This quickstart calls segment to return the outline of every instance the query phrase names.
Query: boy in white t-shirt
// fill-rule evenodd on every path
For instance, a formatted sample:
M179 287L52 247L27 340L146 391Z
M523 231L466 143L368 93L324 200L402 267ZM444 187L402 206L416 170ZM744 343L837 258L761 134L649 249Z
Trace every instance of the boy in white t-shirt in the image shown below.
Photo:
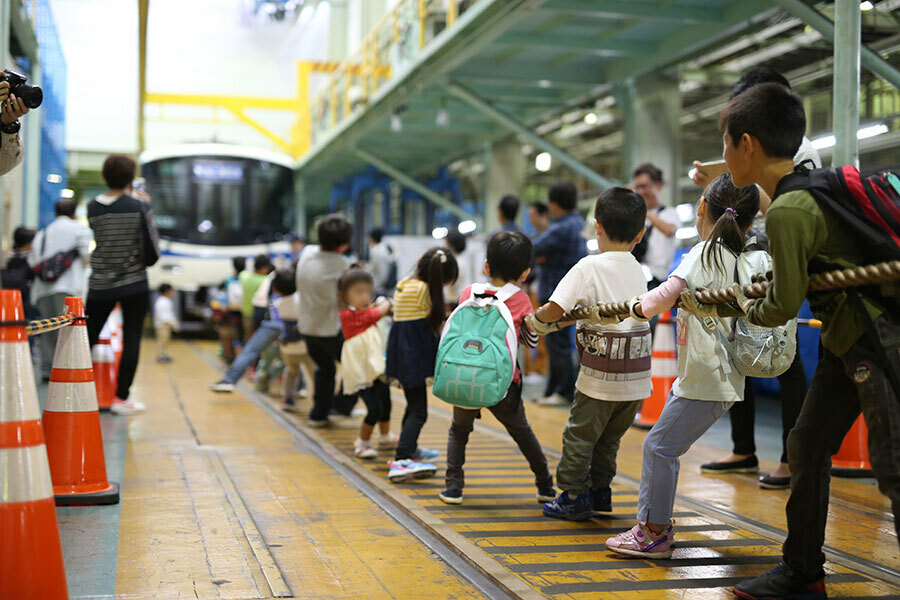
M168 344L174 331L178 330L179 322L175 314L173 299L175 293L173 287L168 284L162 284L159 289L159 294L154 304L153 319L158 349L157 363L170 363L173 359L167 354Z
M630 318L596 316L589 321L579 322L576 337L581 364L576 386L575 400L563 434L563 454L557 469L557 485L563 490L556 500L544 505L543 511L546 516L578 521L592 519L594 511L607 512L612 511L610 484L616 472L616 458L620 439L631 425L643 399L651 393L651 340L649 324ZM642 198L626 188L613 188L602 192L595 205L595 229L601 253L583 258L562 279L546 304L527 320L533 330L542 335L571 324L559 322L563 315L577 306L591 306L601 302L615 302L647 292L647 282L640 265L630 252L644 234L646 206Z

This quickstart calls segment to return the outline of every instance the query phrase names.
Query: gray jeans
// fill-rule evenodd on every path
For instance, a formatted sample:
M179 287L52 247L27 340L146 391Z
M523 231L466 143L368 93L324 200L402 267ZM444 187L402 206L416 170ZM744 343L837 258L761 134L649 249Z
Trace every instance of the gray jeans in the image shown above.
M38 341L41 360L41 373L44 379L49 379L51 373L53 360L58 336L58 330L42 334L38 336ZM36 301L36 307L42 318L48 318L61 315L65 312L65 298L71 295L66 293L55 293L41 298Z
M824 349L796 424L788 437L788 457L792 475L791 492L786 508L788 534L783 547L784 559L790 567L812 580L820 576L826 555L822 552L829 500L831 457L838 451L845 436L862 411L868 430L868 445L871 465L880 489L891 501L895 530L900 531L900 408L897 392L891 385L885 369L900 373L900 325L881 318L876 321L872 337L864 336L841 358ZM877 345L883 348L888 361L886 366Z
M527 460L535 476L535 484L540 491L553 487L553 480L543 451L527 420L521 396L521 383L513 383L506 397L497 404L488 409L505 427ZM448 440L445 481L447 489L464 489L464 478L465 448L475 420L480 415L480 411L454 407L453 415Z
M659 524L669 523L672 515L680 467L680 458L720 418L726 413L733 403L693 400L680 397L671 393L658 420L645 438L643 445L643 462L637 516L639 520Z
M572 495L577 495L589 490L608 487L616 473L616 459L621 438L632 424L642 401L608 401L596 399L577 391L563 435L563 453L557 469L558 487Z

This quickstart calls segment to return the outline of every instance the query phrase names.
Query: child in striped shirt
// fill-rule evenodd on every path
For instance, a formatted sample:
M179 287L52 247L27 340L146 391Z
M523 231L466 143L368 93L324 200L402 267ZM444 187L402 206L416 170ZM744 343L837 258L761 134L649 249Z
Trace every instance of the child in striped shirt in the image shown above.
M426 380L433 377L439 340L438 333L446 315L443 286L457 279L458 269L455 259L448 251L440 248L432 248L425 252L418 261L414 273L397 284L393 300L394 320L388 339L386 370L387 377L398 381L403 388L407 403L395 459L389 463L389 480L396 483L413 478L426 478L435 475L436 467L432 464L421 462L436 459L439 452L418 447L418 437L427 418L427 401Z

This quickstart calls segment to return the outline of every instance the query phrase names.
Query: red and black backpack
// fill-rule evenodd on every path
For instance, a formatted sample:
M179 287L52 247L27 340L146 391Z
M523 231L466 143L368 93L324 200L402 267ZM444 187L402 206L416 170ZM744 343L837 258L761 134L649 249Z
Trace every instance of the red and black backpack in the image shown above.
M806 163L800 163L794 172L781 180L776 189L775 197L791 191L808 190L824 210L830 210L837 214L846 225L857 234L866 251L867 263L874 263L900 259L900 176L889 171L863 176L855 166L832 167L815 169L806 168Z

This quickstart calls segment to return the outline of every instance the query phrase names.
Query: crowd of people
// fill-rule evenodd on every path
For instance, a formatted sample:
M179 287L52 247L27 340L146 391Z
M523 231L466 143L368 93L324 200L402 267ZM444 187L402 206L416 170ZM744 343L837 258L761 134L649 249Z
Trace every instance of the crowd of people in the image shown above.
M611 488L621 440L651 389L652 319L677 305L677 377L659 420L645 437L636 525L606 540L608 550L628 557L670 558L677 530L672 519L681 457L727 411L731 416L734 452L702 468L717 473L756 471L752 388L727 350L720 331L732 331L735 320L773 329L796 317L805 298L822 321L822 356L809 389L799 355L782 375L783 452L779 469L759 480L764 489L790 488L783 561L773 570L735 587L740 598L825 597L822 545L828 504L830 459L861 410L868 424L872 467L882 492L890 498L896 520L900 518L900 412L892 375L900 371L900 331L894 301L875 292L811 292L809 275L829 265L851 266L867 263L866 246L806 189L784 189L795 165L822 164L804 136L806 121L802 101L776 72L757 68L741 79L720 118L725 164L718 175L699 162L695 182L703 188L696 210L697 243L675 264L677 212L659 201L665 174L649 162L634 169L631 186L606 189L594 203L589 226L598 251L588 254L576 186L564 180L549 187L546 201L527 206L532 238L519 231L520 201L510 194L499 200L499 228L488 237L484 263L474 265L471 239L452 231L443 244L424 251L409 274L398 274L396 258L381 229L370 230L367 263L350 256L353 226L342 214L330 214L316 222L317 246L293 237L291 265L277 269L268 255L256 256L249 268L240 256L215 301L223 358L231 365L211 390L228 394L249 370L265 390L276 364L284 369L281 387L284 411L296 412L311 376L310 428L327 428L333 418L350 415L360 398L366 407L353 452L362 460L390 451L388 479L396 483L435 476L439 451L419 446L432 380L450 379L456 396L447 443L443 502L454 505L464 502L466 445L479 409L491 410L517 444L535 476L536 497L546 517L581 521L612 510ZM160 255L149 205L128 192L136 172L133 159L113 154L102 167L108 190L91 201L86 209L92 233L74 220L75 203L61 199L55 220L38 234L19 228L2 280L20 285L29 315L56 313L65 295L86 294L89 342L94 345L111 310L121 305L124 324L124 347L113 411L125 415L145 409L129 398L150 298L146 270ZM542 338L549 358L545 389L537 403L569 407L556 481L528 421L516 348L534 349ZM471 405L463 376L474 377L494 334L514 356L500 394L491 403ZM447 347L449 335L472 307L497 307L507 327L475 332L459 347ZM160 362L168 362L168 338L177 327L169 286L162 286L154 309ZM628 300L629 316L569 317L574 308ZM693 291L731 287L736 300L728 304L700 305ZM390 383L399 384L406 401L399 434L392 433ZM770 272L766 298L750 301L739 286ZM52 338L46 335L41 350L52 354Z

